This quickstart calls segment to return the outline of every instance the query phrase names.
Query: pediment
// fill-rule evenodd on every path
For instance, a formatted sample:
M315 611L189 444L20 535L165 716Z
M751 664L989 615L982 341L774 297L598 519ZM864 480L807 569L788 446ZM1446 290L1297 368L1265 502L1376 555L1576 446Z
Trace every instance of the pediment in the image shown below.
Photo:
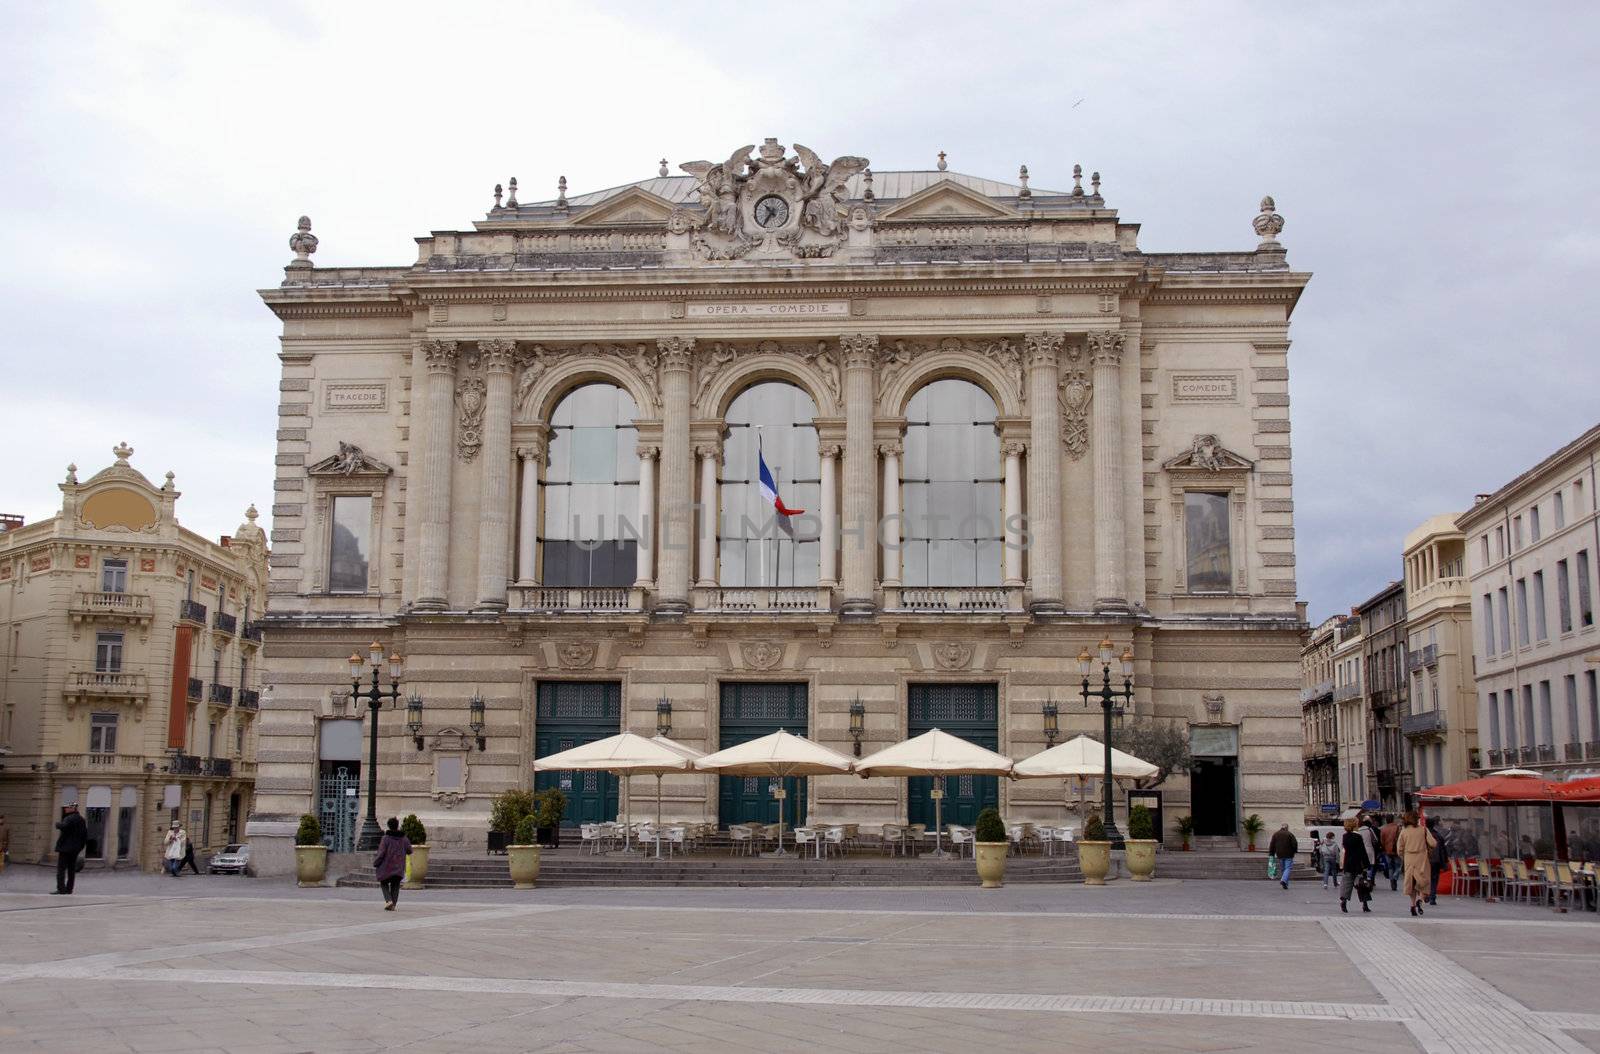
M629 224L650 225L664 225L674 208L672 203L656 195L635 187L588 209L573 220L574 225L585 226Z
M1211 434L1201 434L1195 436L1189 449L1163 462L1162 469L1175 472L1207 473L1211 474L1249 472L1255 467L1253 461L1221 445L1216 436Z
M935 219L1012 219L1021 217L1018 212L956 182L947 179L933 184L880 213L878 220Z
M391 467L376 459L369 456L358 446L340 441L338 452L315 463L307 468L307 474L312 476L363 477L387 476L393 472Z

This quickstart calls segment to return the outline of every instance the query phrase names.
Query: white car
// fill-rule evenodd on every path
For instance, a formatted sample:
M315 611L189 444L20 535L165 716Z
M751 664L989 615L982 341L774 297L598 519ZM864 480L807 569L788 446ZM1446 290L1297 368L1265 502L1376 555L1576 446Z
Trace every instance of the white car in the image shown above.
M228 844L220 851L212 855L208 863L208 872L212 874L227 873L245 875L249 860L250 852L248 844Z

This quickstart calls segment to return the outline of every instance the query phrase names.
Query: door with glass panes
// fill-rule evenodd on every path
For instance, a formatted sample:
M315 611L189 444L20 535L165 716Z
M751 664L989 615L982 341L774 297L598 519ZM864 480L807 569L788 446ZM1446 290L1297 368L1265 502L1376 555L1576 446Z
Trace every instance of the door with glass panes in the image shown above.
M956 683L952 684L908 684L908 739L936 728L991 750L999 750L998 721L998 686L993 683ZM970 827L975 823L978 812L987 807L998 807L998 778L993 776L953 775L944 778L945 794L942 810L942 822ZM935 803L931 795L934 785L932 777L911 777L907 779L908 803L907 823L923 823L932 831L936 821Z
M535 758L544 757L616 735L620 729L620 682L596 681L542 681L536 687ZM560 789L568 799L562 823L565 827L617 819L620 788L617 776L598 770L536 772L534 790Z
M720 689L719 708L720 728L719 749L734 746L782 730L803 737L808 732L807 687L805 683L754 683L724 682ZM771 792L778 779L761 776L722 776L719 780L718 818L721 826L742 823L776 823L780 820L779 801ZM803 823L806 816L806 779L790 777L780 780L786 793L781 814L786 826Z

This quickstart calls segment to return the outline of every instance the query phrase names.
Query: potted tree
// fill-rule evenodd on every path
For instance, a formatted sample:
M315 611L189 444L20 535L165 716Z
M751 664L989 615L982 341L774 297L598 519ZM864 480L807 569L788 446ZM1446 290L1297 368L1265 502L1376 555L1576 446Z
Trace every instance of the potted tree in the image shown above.
M536 820L531 814L521 818L513 835L512 842L507 848L509 856L510 874L516 889L525 890L534 888L540 865L540 848L536 841L537 835Z
M1078 843L1079 861L1086 885L1104 885L1109 872L1111 843L1106 840L1103 819L1097 814L1091 814L1084 823L1083 837Z
M1191 815L1185 815L1177 818L1177 828L1182 840L1181 851L1191 851L1191 838L1194 828L1194 823Z
M513 840L520 820L534 811L534 794L529 790L513 788L496 795L491 801L487 851L491 853L504 853Z
M537 828L537 841L539 845L559 849L560 826L567 801L565 794L559 789L551 788L534 795L534 815Z
M429 859L429 850L425 826L415 814L409 814L401 821L401 831L412 844L412 852L407 862L407 874L404 889L419 889L423 887L427 875Z
M1157 842L1154 821L1147 807L1141 804L1134 804L1129 812L1128 836L1125 842L1125 861L1131 878L1135 881L1149 881L1155 871Z
M323 885L326 874L328 848L324 843L320 824L316 816L308 813L302 815L296 834L295 847L297 886L302 887L315 887Z
M974 834L974 853L977 873L984 889L1002 888L1003 884L1006 856L1009 846L1007 832L996 807L987 807L980 812L976 820Z
M1257 851L1256 838L1264 828L1265 824L1259 814L1251 813L1243 822L1243 828L1247 838L1247 849L1251 852Z

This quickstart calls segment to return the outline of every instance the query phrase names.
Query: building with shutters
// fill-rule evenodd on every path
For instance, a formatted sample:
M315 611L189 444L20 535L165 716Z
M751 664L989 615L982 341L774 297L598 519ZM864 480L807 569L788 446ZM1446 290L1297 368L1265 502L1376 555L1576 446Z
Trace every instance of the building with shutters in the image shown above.
M252 805L262 642L260 619L267 585L267 542L253 506L234 535L213 542L178 525L173 473L158 487L131 465L132 448L117 446L113 464L82 482L69 465L58 515L0 532L0 810L12 829L13 860L51 861L60 804L76 800L90 828L87 866L159 868L163 832L174 818L186 822L199 854L240 838Z
M303 218L282 283L260 294L282 323L282 379L267 628L273 685L252 841L286 846L300 813L320 812L336 848L346 847L361 809L365 708L349 705L345 658L374 641L406 658L402 692L422 699L415 729L403 707L379 718L379 814L421 814L435 844L481 847L490 796L533 783L533 758L628 727L711 751L782 726L847 752L870 752L935 725L1021 758L1046 746L1045 706L1058 706L1060 736L1099 730L1100 712L1081 705L1075 656L1106 638L1136 654L1134 721L1176 722L1189 730L1197 768L1164 784L1167 816L1193 811L1199 834L1235 838L1242 814L1297 821L1303 810L1297 693L1302 616L1296 601L1288 375L1289 317L1309 276L1288 268L1272 200L1239 218L1248 249L1150 254L1102 195L1098 173L1058 192L948 170L873 171L863 157L821 158L770 139L720 162L698 162L609 189L525 203L514 179L470 227L419 237L417 259L386 267L314 267L317 240ZM915 781L815 778L788 799L802 814L873 824L931 814L928 787ZM662 781L666 816L699 820L777 819L764 782L685 774ZM952 780L944 815L963 823L989 802L1016 818L1058 818L1060 785ZM571 796L568 823L613 815L621 792L609 776L541 774ZM764 462L779 501L800 515L779 518L759 475ZM634 786L635 806L655 812L655 780Z
M1478 713L1473 666L1471 603L1466 575L1465 543L1454 514L1432 516L1406 536L1403 551L1408 643L1407 660L1409 711L1401 717L1401 731L1412 754L1412 770L1417 788L1447 784L1471 777L1481 764L1477 725Z

